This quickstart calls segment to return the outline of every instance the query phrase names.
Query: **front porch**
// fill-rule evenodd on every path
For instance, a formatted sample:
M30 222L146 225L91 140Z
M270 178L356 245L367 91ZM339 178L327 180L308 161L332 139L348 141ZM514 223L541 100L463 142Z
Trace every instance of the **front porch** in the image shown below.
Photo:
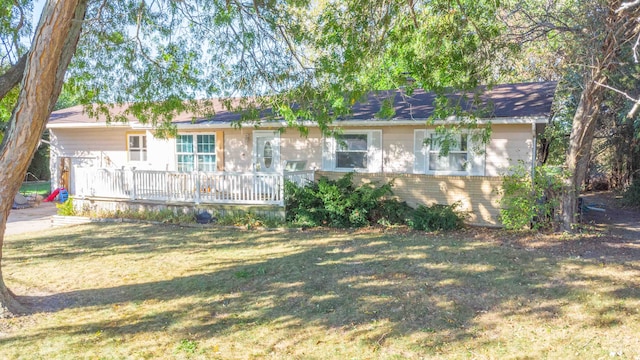
M284 185L286 180L302 185L314 181L315 171L311 170L274 173L192 172L188 173L171 171L82 167L74 167L71 178L70 191L79 209L89 207L93 210L103 210L112 211L125 209L192 208L214 208L224 213L228 212L254 210L260 213L284 212Z

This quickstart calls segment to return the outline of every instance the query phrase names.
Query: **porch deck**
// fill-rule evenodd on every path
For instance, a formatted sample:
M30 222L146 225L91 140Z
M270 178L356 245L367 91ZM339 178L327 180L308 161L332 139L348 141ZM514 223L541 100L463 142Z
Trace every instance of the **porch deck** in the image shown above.
M157 201L202 204L270 205L284 206L284 187L285 179L300 184L314 181L314 171L296 171L280 173L267 173L199 172L185 173L169 171L126 169L74 167L73 171L71 191L76 198L105 198L129 200Z

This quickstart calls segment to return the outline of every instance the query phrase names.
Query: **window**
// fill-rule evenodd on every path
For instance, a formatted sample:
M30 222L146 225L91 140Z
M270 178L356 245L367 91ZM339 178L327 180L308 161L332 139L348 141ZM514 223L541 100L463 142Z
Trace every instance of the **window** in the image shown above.
M129 161L136 162L147 161L147 150L146 135L128 135L128 153Z
M215 135L211 134L197 134L193 135L177 135L176 140L177 170L181 172L188 172L197 171L212 172L216 171L216 160Z
M414 135L414 173L442 175L484 175L484 156L483 145L474 143L471 136L467 133L460 134L453 137L452 141L449 145L448 155L440 156L441 145L435 132L426 130L415 130Z
M430 134L429 158L428 162L430 171L447 171L462 172L467 171L468 165L468 156L467 135L465 134L458 136L450 146L448 155L444 156L440 156L441 148L437 141L437 136L434 134Z
M378 172L382 172L382 130L351 130L332 138L324 138L322 169L329 171L341 171Z
M269 169L271 166L273 162L273 148L271 144L271 142L267 141L264 146L263 153L263 160L265 168Z
M337 136L336 140L337 144L336 153L336 168L349 169L367 169L368 141L368 136L365 134L345 134L343 135Z

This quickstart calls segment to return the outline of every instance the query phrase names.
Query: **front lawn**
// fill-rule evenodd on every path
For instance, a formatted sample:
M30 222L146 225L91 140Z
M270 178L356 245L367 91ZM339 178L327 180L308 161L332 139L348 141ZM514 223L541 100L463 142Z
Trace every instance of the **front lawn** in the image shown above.
M262 232L128 224L93 224L53 230L45 234L26 234L7 238L2 269L8 286L34 308L34 314L0 321L0 358L195 359L301 358L306 359L530 358L576 359L613 357L631 359L640 357L640 245L611 238L518 237L497 231L473 230L448 234L375 230Z

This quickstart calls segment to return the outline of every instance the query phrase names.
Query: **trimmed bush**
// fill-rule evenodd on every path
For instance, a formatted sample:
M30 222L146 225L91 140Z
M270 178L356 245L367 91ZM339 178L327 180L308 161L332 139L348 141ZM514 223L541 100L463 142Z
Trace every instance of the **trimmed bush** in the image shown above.
M455 209L459 206L459 202L452 205L447 205L435 204L428 206L420 205L413 213L413 215L408 225L415 230L431 231L444 230L454 230L462 227L464 219L464 215Z
M302 188L289 181L285 186L285 198L287 213L287 221L299 226L324 226L340 228L355 227L362 227L380 223L389 224L398 224L404 223L404 218L394 213L386 213L405 207L401 203L386 198L391 195L392 182L379 186L375 184L365 184L358 187L353 186L353 173L349 173L337 180L331 180L325 177L321 178L317 183L312 183Z
M388 199L380 201L379 207L372 211L372 221L385 226L407 224L413 215L414 209L405 202L401 202L395 199Z
M421 206L416 209L411 208L406 202L401 202L395 199L390 199L392 182L379 186L375 184L366 184L356 187L352 184L353 172L337 180L330 180L324 176L316 183L311 183L302 188L291 182L287 182L285 186L286 220L294 225L311 227L322 226L341 228L370 226L379 224L384 226L399 225L407 225L416 230L422 230L429 231L458 229L463 225L464 215L456 209L460 204L448 205L441 205Z

